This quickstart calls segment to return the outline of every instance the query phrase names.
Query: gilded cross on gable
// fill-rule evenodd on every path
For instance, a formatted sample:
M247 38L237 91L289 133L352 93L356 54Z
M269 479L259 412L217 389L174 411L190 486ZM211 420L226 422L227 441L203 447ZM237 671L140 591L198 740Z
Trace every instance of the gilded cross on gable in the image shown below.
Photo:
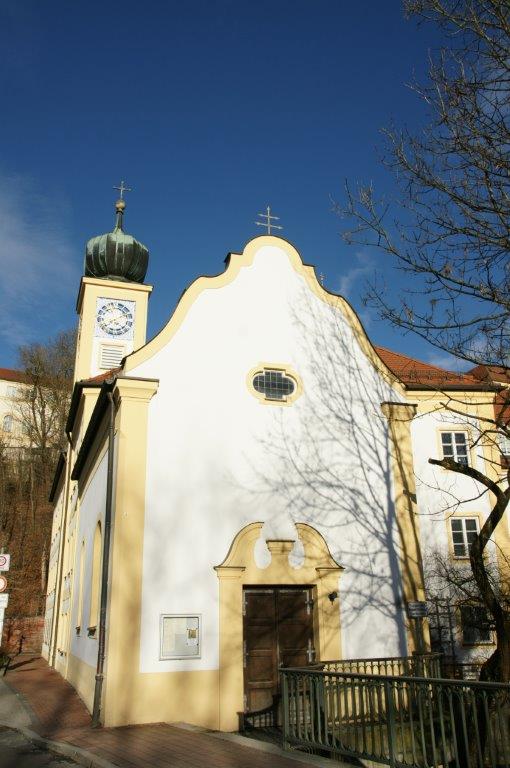
M254 223L258 226L267 227L267 233L271 236L271 230L274 229L281 230L284 228L282 226L272 223L273 220L279 220L280 217L271 215L271 210L269 205L267 205L266 213L262 213L256 214L260 217L266 220L261 222L258 221Z
M119 186L114 186L113 188L120 191L120 199L123 200L123 195L125 191L132 191L132 189L126 186L123 180L122 179Z

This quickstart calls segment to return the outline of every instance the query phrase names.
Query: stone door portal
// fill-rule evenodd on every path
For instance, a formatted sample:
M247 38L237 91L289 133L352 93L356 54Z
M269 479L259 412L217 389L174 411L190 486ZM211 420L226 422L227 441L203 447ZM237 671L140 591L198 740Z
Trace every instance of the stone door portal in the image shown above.
M243 642L244 696L245 712L255 712L273 704L273 696L279 693L279 668L291 666L302 667L315 662L312 589L308 587L266 587L256 588L246 587L243 591Z

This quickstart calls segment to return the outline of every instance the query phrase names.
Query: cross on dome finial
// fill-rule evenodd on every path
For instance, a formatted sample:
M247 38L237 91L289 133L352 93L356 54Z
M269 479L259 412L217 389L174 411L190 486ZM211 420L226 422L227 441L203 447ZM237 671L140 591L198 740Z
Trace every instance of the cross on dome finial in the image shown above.
M124 192L127 191L132 191L132 189L126 186L125 187L125 183L122 179L119 186L114 186L113 188L120 191L120 200L124 200Z
M126 203L124 199L124 192L128 191L132 191L132 189L126 186L124 180L121 180L120 185L112 188L119 190L120 194L119 198L115 204L116 214L116 218L115 231L122 231L122 225L123 213L126 206Z
M279 220L280 217L271 215L271 210L269 204L266 209L266 213L260 213L256 215L266 220L261 222L258 221L254 223L258 226L266 227L268 235L271 235L271 230L274 229L281 230L284 228L282 226L272 223L272 220Z

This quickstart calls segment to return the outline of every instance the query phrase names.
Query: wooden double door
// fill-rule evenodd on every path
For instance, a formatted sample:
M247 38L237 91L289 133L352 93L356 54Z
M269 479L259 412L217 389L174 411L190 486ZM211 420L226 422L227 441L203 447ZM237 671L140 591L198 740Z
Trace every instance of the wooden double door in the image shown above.
M243 648L245 712L254 712L272 705L274 695L279 693L279 667L306 666L315 662L312 587L274 587L254 588L246 587L243 591Z

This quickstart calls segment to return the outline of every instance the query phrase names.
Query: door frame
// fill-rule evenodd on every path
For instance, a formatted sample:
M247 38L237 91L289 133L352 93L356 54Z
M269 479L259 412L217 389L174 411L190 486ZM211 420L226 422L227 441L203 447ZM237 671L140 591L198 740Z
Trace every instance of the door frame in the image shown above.
M220 621L219 638L220 651L219 674L219 730L232 731L237 729L237 713L243 711L244 694L243 645L243 620L242 607L243 587L271 586L278 587L307 586L315 589L314 600L314 633L317 661L341 659L341 619L339 601L327 596L339 590L339 577L343 568L332 557L326 542L317 530L304 523L296 523L297 532L304 549L304 560L301 567L295 568L289 562L289 557L294 545L294 540L270 540L266 542L271 555L271 563L265 568L258 568L254 558L254 547L262 532L263 522L251 523L237 533L223 562L215 568L219 581L219 617Z

